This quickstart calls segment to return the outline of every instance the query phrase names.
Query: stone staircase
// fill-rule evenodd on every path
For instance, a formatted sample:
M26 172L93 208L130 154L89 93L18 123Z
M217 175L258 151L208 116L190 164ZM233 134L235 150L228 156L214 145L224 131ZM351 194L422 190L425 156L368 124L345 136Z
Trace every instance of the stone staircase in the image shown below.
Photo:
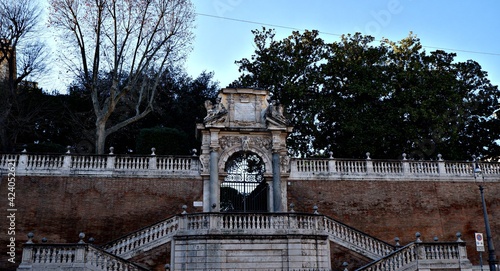
M24 249L22 262L18 270L48 270L52 269L67 270L147 270L142 267L127 261L133 258L174 240L175 236L189 239L196 236L211 236L209 238L216 236L223 236L227 238L242 236L322 236L328 240L373 260L373 262L356 270L361 271L389 271L420 270L423 266L443 269L464 270L472 270L472 266L467 258L465 244L460 238L455 242L443 242L423 243L419 239L401 248L397 248L383 241L362 232L324 215L299 213L255 213L251 214L235 213L201 213L176 215L159 222L126 235L100 247L82 243L66 245L27 244ZM306 268L297 270L310 270Z
M175 234L184 235L212 235L216 234L227 235L257 235L296 234L321 235L327 235L329 240L345 247L371 259L378 259L394 251L394 246L355 229L324 215L318 215L295 213L269 213L255 214L223 213L199 213L193 214L177 215L122 237L107 244L101 248L124 259L129 259L139 254L169 242Z

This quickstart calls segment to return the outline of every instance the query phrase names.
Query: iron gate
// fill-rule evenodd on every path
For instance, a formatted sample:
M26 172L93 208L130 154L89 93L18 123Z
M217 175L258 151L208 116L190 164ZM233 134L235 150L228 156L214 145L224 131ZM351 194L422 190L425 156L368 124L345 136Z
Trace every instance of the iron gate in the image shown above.
M222 212L267 212L268 186L264 179L265 166L260 157L254 153L244 152L239 152L232 155L227 161L225 170L227 175L221 185L220 192L221 203L220 206Z

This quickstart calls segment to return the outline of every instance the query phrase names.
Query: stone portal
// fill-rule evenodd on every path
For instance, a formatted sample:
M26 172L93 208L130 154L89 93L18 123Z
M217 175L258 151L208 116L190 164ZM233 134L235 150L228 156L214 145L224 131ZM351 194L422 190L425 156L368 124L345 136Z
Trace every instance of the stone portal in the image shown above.
M205 101L207 114L202 123L197 125L197 129L201 132L202 140L200 159L202 168L201 173L204 183L204 189L203 212L231 211L260 211L277 212L286 211L286 179L289 174L289 160L286 148L286 137L292 129L283 115L283 107L271 99L267 90L226 88L221 90L215 102ZM248 202L254 204L257 199L260 205L249 208ZM258 166L248 164L258 160ZM238 159L239 163L227 165ZM227 194L232 194L230 199Z

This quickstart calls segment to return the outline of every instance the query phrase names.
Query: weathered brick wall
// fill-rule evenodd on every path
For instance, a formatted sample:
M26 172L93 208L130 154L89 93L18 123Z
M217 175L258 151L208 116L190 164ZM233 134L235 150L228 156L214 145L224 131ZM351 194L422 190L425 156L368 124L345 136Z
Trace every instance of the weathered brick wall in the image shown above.
M402 245L415 240L415 233L420 231L422 241L432 241L436 235L440 241L451 241L456 240L455 233L461 231L463 240L467 242L468 255L475 265L479 263L479 256L475 246L474 233L479 232L485 234L485 230L479 189L477 184L473 182L413 181L291 181L288 186L288 203L295 203L295 211L311 212L314 205L318 206L320 213L330 216L367 233L390 243L394 245L394 237L399 237ZM500 247L500 182L484 184L485 194L494 244ZM495 251L498 259L500 256L499 250ZM487 258L487 253L483 253L483 259Z
M16 196L15 201L17 210L15 223L16 233L16 245L17 249L16 262L20 264L22 243L26 242L28 232L35 232L35 242L39 242L44 237L48 238L48 243L59 243L78 242L78 234L83 231L89 237L94 237L97 244L102 244L178 213L182 212L182 205L187 204L189 212L202 212L201 208L193 208L193 201L201 201L203 188L201 179L167 179L99 178L73 177L17 177L15 189ZM0 184L0 211L1 215L0 224L0 237L1 242L0 271L15 266L7 264L7 256L6 252L8 236L6 230L9 226L8 216L7 181L4 177Z
M165 178L149 179L117 178L55 177L16 177L16 238L17 254L16 263L20 262L22 243L27 240L26 234L31 231L35 233L35 242L40 242L42 237L47 237L49 243L78 241L78 233L82 231L95 238L98 245L104 243L180 212L183 204L188 206L188 212L200 212L202 208L193 208L192 201L201 201L203 188L201 179L173 179ZM314 205L318 205L320 213L326 214L360 230L391 243L397 235L403 244L413 241L415 232L421 232L423 241L431 241L435 235L442 241L455 240L455 232L460 231L463 235L462 239L467 242L469 258L478 264L478 255L475 251L474 232L484 232L484 223L478 186L473 182L420 181L416 182L398 181L317 181L290 181L288 188L288 203L294 203L296 211L311 212ZM500 182L485 184L485 194L495 244L500 247ZM7 218L7 183L5 175L0 184L0 231L0 270L6 270L15 266L6 264L7 230L9 222Z

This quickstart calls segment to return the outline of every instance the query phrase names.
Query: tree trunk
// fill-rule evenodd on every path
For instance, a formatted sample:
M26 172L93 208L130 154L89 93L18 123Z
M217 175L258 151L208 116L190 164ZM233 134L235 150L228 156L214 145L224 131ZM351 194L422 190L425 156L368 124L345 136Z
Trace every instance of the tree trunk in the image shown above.
M7 153L13 151L10 143L11 143L8 138L8 135L6 125L3 124L5 123L0 123L0 150Z
M96 143L95 141L96 154L104 154L105 148L105 143L107 135L106 132L106 122L97 122L96 125Z

